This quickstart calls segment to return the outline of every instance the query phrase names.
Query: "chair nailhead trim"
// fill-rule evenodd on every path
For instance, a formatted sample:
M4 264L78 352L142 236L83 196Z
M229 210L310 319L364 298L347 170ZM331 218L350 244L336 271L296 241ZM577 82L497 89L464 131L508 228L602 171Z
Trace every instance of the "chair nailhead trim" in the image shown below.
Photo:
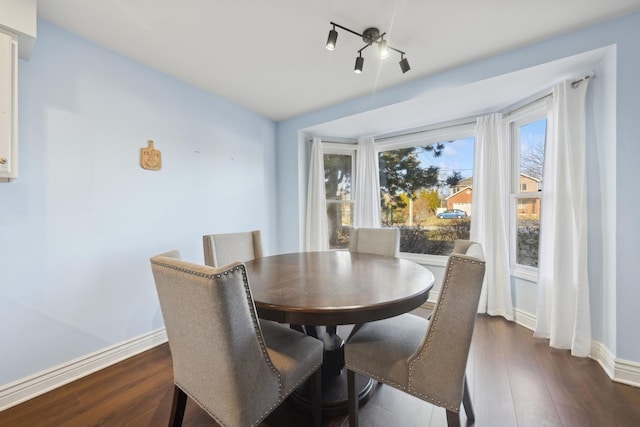
M257 425L279 405L284 399L282 388L282 378L280 373L273 364L267 352L263 337L255 311L245 266L241 264L220 273L208 274L161 262L152 260L152 263L166 268L209 279L219 279L227 275L231 272L235 272L240 271L242 275L245 295L249 304L254 329L256 333L261 350L267 364L277 377L278 381L278 399L270 408L255 421L253 425ZM224 425L215 416L206 410L220 425ZM189 396L193 398L187 390L181 387ZM202 407L204 408L197 399L193 399ZM315 369L310 372L313 373Z
M410 363L408 371L408 393L437 405L456 412L459 412L459 403L457 407L447 405L440 401L412 390L413 372L413 365L416 361L420 360L429 344L431 341L433 331L437 326L441 304L445 302L445 299L451 278L450 266L447 266L446 278L443 282L441 292L441 298L439 302L436 306L435 310L432 314L432 319L429 328L429 333L424 344L416 358ZM476 261L471 259L450 255L450 265L453 265L457 262L469 263L483 265L486 261Z

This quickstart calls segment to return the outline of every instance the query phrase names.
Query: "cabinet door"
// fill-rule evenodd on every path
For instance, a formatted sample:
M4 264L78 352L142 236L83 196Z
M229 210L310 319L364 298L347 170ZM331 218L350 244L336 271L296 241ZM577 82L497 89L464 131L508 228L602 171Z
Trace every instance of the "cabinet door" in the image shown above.
M0 180L5 180L16 178L18 173L17 120L17 44L15 39L9 35L0 32Z

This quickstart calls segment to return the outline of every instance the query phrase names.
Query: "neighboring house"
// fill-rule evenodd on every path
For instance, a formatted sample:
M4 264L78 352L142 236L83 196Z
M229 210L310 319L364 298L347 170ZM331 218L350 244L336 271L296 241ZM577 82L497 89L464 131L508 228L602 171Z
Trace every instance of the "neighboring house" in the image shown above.
M447 209L460 209L465 211L469 216L471 212L472 190L472 176L460 181L457 185L450 187L451 195L446 200ZM540 211L540 197L532 197L530 198L518 198L518 214L527 215L539 215ZM520 186L519 191L523 193L530 192L536 192L541 191L541 180L520 172Z
M469 215L471 214L472 186L466 186L461 188L446 199L447 205L447 209L460 209L464 211Z
M455 185L449 187L450 191L450 195L453 195L459 192L468 187L468 188L472 188L473 183L473 179L474 178L470 177L461 180Z
M518 215L540 215L540 197L532 197L530 198L518 198L518 205L517 209ZM520 186L519 191L522 193L541 192L541 180L523 173L520 173Z
M539 179L523 173L520 173L520 192L532 192L541 191L541 180Z

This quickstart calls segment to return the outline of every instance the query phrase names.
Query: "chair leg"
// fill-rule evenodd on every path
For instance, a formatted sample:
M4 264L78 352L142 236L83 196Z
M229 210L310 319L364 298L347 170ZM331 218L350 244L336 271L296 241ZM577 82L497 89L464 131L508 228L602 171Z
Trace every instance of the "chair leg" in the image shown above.
M347 369L348 393L348 400L349 422L349 427L358 427L358 419L359 403L358 398L356 394L355 387L355 372Z
M320 335L318 331L318 327L317 326L309 325L305 325L304 327L306 334L313 337L318 339Z
M467 416L467 420L471 422L475 421L475 416L469 392L467 378L465 374L464 383L463 394L463 398L462 402Z
M460 427L460 420L459 413L454 412L449 410L446 410L447 418L447 426L450 427Z
M309 385L311 390L310 397L311 402L312 420L312 425L316 427L321 427L322 423L321 405L322 397L321 382L322 384L321 371L322 368L318 368L318 370L313 374L311 376Z
M181 427L185 411L187 399L187 395L176 385L174 385L174 389L172 406L171 411L169 422L169 427Z

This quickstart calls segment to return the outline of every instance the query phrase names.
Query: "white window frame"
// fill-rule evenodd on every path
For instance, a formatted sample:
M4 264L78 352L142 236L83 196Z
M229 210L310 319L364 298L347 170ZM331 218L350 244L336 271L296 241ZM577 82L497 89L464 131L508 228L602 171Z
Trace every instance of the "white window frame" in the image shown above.
M428 145L448 140L454 140L472 137L476 138L476 134L475 130L476 124L475 120L472 122L467 122L459 124L442 125L434 129L417 131L398 136L392 136L376 139L375 145L378 152L388 151L412 147Z
M405 131L403 135L385 137L376 139L375 144L378 153L412 147L429 145L448 140L456 140L471 137L477 140L476 129L476 122L474 118L474 121L464 120L445 124L441 124L434 128L427 128L416 130L409 132ZM407 253L401 252L400 257L417 263L438 266L446 266L448 256L438 255Z
M346 155L351 156L351 178L352 186L355 181L357 172L356 154L357 150L357 143L348 143L326 142L322 141L323 156L329 154ZM343 200L330 202L329 199L325 198L325 202L327 205L340 203L341 204L349 202L351 205L351 211L354 212L356 201L354 197L353 187L350 192L351 196L350 201ZM345 250L343 249L331 249L334 250Z
M520 158L521 154L520 127L546 118L548 123L548 116L547 97L545 97L505 115L505 120L508 126L511 150L511 180L509 188L510 206L509 216L510 242L510 267L512 276L537 283L538 277L538 268L517 263L517 210L518 200L522 198L541 198L541 191L522 191L520 183Z

